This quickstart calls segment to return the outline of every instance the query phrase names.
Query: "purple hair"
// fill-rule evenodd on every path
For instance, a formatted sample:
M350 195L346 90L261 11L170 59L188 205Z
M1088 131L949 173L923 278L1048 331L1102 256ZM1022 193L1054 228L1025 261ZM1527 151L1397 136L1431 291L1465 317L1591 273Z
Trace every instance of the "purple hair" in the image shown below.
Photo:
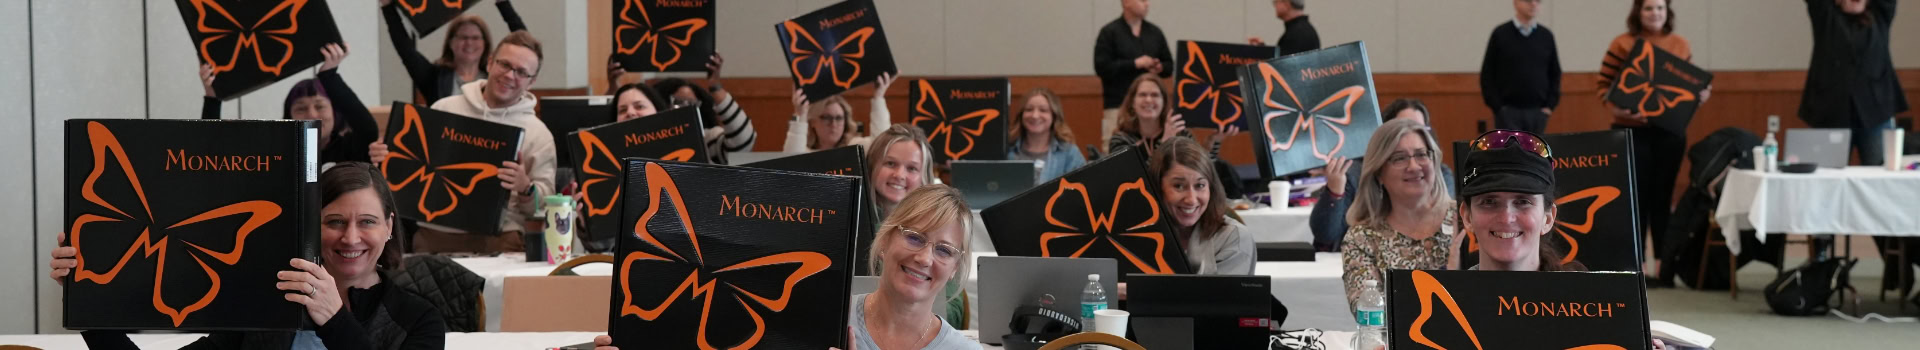
M327 98L326 90L322 84L316 79L306 79L297 82L289 91L285 99L283 107L283 119L292 119L292 115L291 110L296 100L308 97L317 97ZM339 122L339 116L336 111L333 116L336 122L331 133L337 134L347 128L345 123Z

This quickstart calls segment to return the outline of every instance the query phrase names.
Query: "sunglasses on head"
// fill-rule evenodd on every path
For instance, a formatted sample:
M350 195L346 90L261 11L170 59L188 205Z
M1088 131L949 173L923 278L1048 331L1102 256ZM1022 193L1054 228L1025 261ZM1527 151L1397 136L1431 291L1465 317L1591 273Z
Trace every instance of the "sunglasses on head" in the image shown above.
M1502 129L1489 131L1481 135L1469 143L1470 149L1482 151L1509 148L1516 148L1539 155L1544 158L1552 158L1552 153L1548 144L1537 135L1524 131Z

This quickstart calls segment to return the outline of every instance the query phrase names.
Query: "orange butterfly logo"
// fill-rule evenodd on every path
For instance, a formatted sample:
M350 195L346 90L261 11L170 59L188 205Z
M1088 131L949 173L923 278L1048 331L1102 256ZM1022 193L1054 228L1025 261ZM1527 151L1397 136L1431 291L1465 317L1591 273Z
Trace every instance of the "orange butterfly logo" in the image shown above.
M1555 208L1571 208L1574 202L1591 199L1584 209L1585 219L1577 224L1562 220L1566 216L1558 216L1554 230L1570 247L1560 263L1564 264L1576 261L1580 250L1580 244L1574 233L1578 233L1583 237L1591 232L1595 224L1597 212L1620 197L1622 191L1614 186L1597 186L1562 196L1555 200ZM1478 240L1472 235L1468 235L1469 243L1469 252L1479 252Z
M789 304L795 286L803 280L829 268L832 263L826 254L808 251L797 251L775 254L726 265L709 264L702 254L699 238L687 208L673 179L659 164L648 162L644 167L649 193L653 195L648 207L633 228L633 235L662 255L635 250L625 255L621 262L619 281L622 298L619 317L632 315L648 321L657 319L683 297L701 300L699 325L694 335L698 346L704 350L719 349L708 340L708 322L713 313L714 300L720 299L722 307L738 306L754 325L752 332L744 339L723 339L723 347L731 349L748 349L756 346L765 333L766 324L760 310L776 313L784 311ZM663 287L674 284L651 282L636 283L630 279L635 264L649 264L645 269L686 269L688 275L662 300L649 306L637 304L632 291L638 288ZM798 264L798 268L785 277L777 294L750 291L751 286L726 281L724 277L733 272L770 266ZM652 224L656 219L669 220L666 234L674 234L673 230L684 230L692 252L675 252L657 239ZM703 278L703 270L713 275Z
M256 229L277 218L282 212L280 205L264 200L243 201L206 211L174 224L162 227L156 223L144 189L124 149L112 132L99 122L89 122L86 127L93 155L93 169L81 186L81 196L85 201L118 215L81 214L72 223L66 239L76 250L73 281L109 285L136 255L154 258L152 306L158 311L170 317L176 327L180 326L188 316L212 303L222 287L220 274L207 259L227 267L238 263L243 253L247 238ZM81 238L91 224L110 225L116 222L131 222L141 226L141 232L105 273L96 272L88 267L87 249L81 246ZM162 289L167 271L167 258L173 254L184 254L194 260L211 283L193 303L182 306L171 305L163 299ZM95 190L102 176L106 174L109 160L119 168L119 174L127 184L113 184L131 187L140 211L130 213L103 199ZM237 228L201 228L207 225L189 226L197 223L244 214L248 218ZM224 237L233 236L232 250L228 251L209 249L193 242L201 237ZM106 234L130 232L126 230L113 230ZM182 253L172 253L170 248L178 248ZM225 242L202 243L217 246Z
M1413 270L1411 274L1412 283L1419 301L1419 314L1411 324L1408 331L1408 338L1414 342L1435 349L1443 350L1447 349L1426 336L1424 325L1432 318L1434 309L1433 301L1437 300L1450 312L1475 349L1485 349L1479 340L1475 331L1457 303L1446 287L1424 270ZM1568 348L1568 350L1625 350L1624 347L1608 344L1594 344Z
M235 17L226 9L214 0L191 0L197 15L195 31L203 36L197 45L202 61L212 65L215 73L232 71L249 49L260 72L280 75L284 66L291 61L296 49L290 37L300 32L299 15L308 0L284 0L260 18L243 21ZM231 40L230 50L225 44Z
M1634 58L1629 66L1621 72L1617 84L1623 93L1640 94L1640 101L1635 108L1647 117L1656 117L1662 115L1669 108L1676 107L1682 103L1698 100L1693 92L1681 87L1653 83L1656 70L1655 48L1650 42L1642 41L1641 54Z
M650 63L658 69L663 70L680 61L683 47L691 45L693 35L708 26L708 21L701 18L690 18L662 26L655 25L643 3L644 0L623 0L623 7L620 13L620 22L614 33L617 45L616 52L625 55L635 54L643 46L649 46ZM629 38L633 35L638 35L637 41ZM633 15L637 13L638 19Z
M822 72L826 73L834 85L843 88L851 88L854 82L861 74L861 59L865 59L867 42L875 32L874 27L862 27L844 38L839 38L831 50L827 49L798 23L793 21L785 21L783 27L789 40L787 52L790 57L790 68L801 86L811 85L817 81Z
M397 0L398 4L405 10L409 16L417 15L424 12L429 9L431 4L434 0ZM464 8L464 0L438 0L443 8L454 9L460 9Z
M499 165L482 162L472 162L440 165L433 162L426 132L415 106L407 104L403 109L403 124L391 143L392 153L380 164L392 191L400 191L415 185L424 186L416 207L429 223L436 218L452 212L458 207L461 198L471 194L481 181L496 177ZM436 199L445 201L443 205L429 203Z
M1241 119L1243 98L1238 93L1240 82L1236 80L1222 84L1215 81L1211 64L1196 42L1188 41L1187 45L1188 57L1181 70L1181 75L1176 84L1176 92L1178 96L1178 107L1187 110L1199 110L1204 104L1215 126L1222 128Z
M986 126L1001 115L1001 111L991 108L986 108L970 112L964 115L949 118L938 93L927 80L920 80L917 86L920 98L914 109L910 124L928 131L929 140L940 140L944 154L950 159L958 159L970 153L975 144L974 138L983 135L986 131Z
M1313 154L1317 159L1326 160L1341 152L1346 140L1342 126L1351 125L1353 107L1368 90L1362 86L1350 86L1337 91L1309 108L1274 67L1266 62L1262 62L1257 65L1266 92L1262 98L1263 105L1271 110L1264 115L1262 122L1267 125L1264 132L1272 151L1290 150L1303 132L1308 135ZM1283 141L1277 136L1275 120L1292 115L1294 120L1289 129L1290 135ZM1322 152L1319 131L1321 123L1332 136L1332 146Z
M1046 221L1060 231L1042 232L1039 242L1042 257L1079 257L1097 244L1109 245L1140 271L1153 274L1172 274L1176 271L1163 254L1168 247L1167 232L1145 231L1158 223L1161 211L1157 201L1147 189L1145 179L1138 179L1117 186L1111 206L1106 212L1096 213L1090 198L1091 194L1084 184L1061 179L1055 193L1048 199L1046 207ZM1136 253L1120 243L1122 239L1137 241L1146 240L1152 244L1153 250L1144 254ZM1114 223L1124 208L1129 211L1146 210L1146 217L1126 216L1130 225L1122 225L1116 233ZM1059 217L1086 217L1086 222L1066 222ZM1142 255L1147 255L1152 261L1143 260ZM1055 247L1064 248L1056 252Z
M580 162L580 169L588 178L580 184L588 216L600 216L612 214L613 209L619 202L621 185L620 176L624 167L620 160L596 133L583 131L578 134L583 147L588 151ZM681 148L658 158L664 160L687 162L691 161L696 152L690 148Z

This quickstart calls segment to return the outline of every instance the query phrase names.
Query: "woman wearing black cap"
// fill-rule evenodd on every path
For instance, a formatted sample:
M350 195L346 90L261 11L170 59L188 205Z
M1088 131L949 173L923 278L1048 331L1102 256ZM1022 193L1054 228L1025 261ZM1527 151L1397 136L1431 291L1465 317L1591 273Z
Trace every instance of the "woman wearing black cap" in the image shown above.
M1586 271L1585 266L1576 261L1564 261L1564 255L1551 242L1553 236L1549 235L1555 219L1554 193L1555 183L1550 147L1537 136L1523 131L1495 130L1484 134L1470 143L1465 165L1461 170L1465 173L1460 190L1462 220L1468 232L1472 233L1480 248L1479 260L1469 270L1534 271Z

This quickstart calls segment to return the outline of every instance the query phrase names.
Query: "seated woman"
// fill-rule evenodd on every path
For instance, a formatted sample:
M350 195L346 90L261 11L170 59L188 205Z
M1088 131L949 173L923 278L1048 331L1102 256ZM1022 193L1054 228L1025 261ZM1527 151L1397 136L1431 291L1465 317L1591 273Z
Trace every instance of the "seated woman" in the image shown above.
M383 282L391 270L401 267L400 241L393 239L394 201L383 177L370 163L348 162L332 167L320 176L322 265L295 258L290 264L293 270L279 272L276 287L287 292L285 299L302 305L317 329L292 332L214 332L181 349L230 349L255 348L288 349L443 349L446 329L440 314L424 297ZM81 333L90 349L138 349L122 331L91 330ZM60 247L53 250L50 277L61 284L77 265L75 247Z
M855 136L855 128L850 116L851 106L842 95L829 96L818 105L809 101L803 90L796 88L792 99L795 112L791 119L782 151L789 153L802 153L829 149L852 145L862 145L868 142L869 138ZM892 126L884 94L897 77L889 73L883 73L877 78L869 114L869 134L879 134Z
M728 152L744 152L750 150L758 137L750 120L729 92L722 87L719 77L724 61L720 54L716 53L709 57L704 88L689 80L678 78L667 78L656 81L651 86L661 99L654 100L657 109L662 111L674 108L696 105L700 108L710 164L728 164L726 156ZM629 75L616 56L610 55L608 59L608 91L620 90L622 78Z
M1480 249L1479 260L1466 269L1473 270L1526 271L1586 271L1586 267L1577 261L1563 261L1565 253L1559 251L1553 243L1552 227L1555 221L1555 180L1550 149L1544 141L1531 133L1509 130L1493 130L1470 142L1464 165L1471 175L1464 179L1459 193L1465 202L1459 203L1466 229L1474 235Z
M1161 200L1171 211L1176 225L1175 229L1187 257L1196 274L1205 275L1250 275L1254 273L1255 251L1253 241L1240 221L1226 216L1230 211L1221 186L1217 186L1217 181L1211 161L1195 142L1189 139L1174 139L1153 156L1149 164L1151 175L1159 179Z
M867 160L867 183L880 217L887 217L904 200L908 193L933 182L928 167L931 161L927 138L915 127L908 125L895 125L881 131L871 139L871 143L865 148Z
M1354 161L1336 156L1324 169L1327 186L1316 195L1318 198L1311 210L1309 224L1317 251L1337 251L1349 227L1346 222L1348 209L1354 201L1351 194L1355 193L1356 183L1350 180L1359 178L1359 168L1352 167ZM1416 120L1427 127L1431 127L1427 108L1421 100L1403 98L1392 101L1383 111L1385 116L1392 116L1390 120L1407 119ZM1436 164L1440 169L1451 198L1453 189L1453 170L1445 164Z
M1066 123L1063 107L1058 97L1050 89L1036 88L1028 93L1019 112L1014 114L1010 124L1007 159L1018 160L1032 160L1041 162L1042 172L1038 175L1037 182L1045 182L1059 177L1084 165L1087 161L1075 145L1073 133Z
M329 44L321 49L324 59L314 78L297 82L287 94L283 108L283 119L298 120L316 120L320 122L319 157L322 164L345 162L369 162L368 146L380 139L378 127L370 112L362 106L360 100L340 75L337 68L348 54L345 44ZM210 65L201 65L200 72L205 97L203 101L202 119L220 119L222 101L214 97L213 85L216 75Z
M1445 183L1450 181L1439 171L1440 153L1431 131L1416 120L1396 119L1381 125L1370 138L1362 166L1353 207L1347 212L1347 222L1350 226L1341 247L1343 263L1343 280L1350 311L1364 288L1364 281L1382 281L1386 269L1452 269L1458 267L1458 254L1454 249L1456 212Z
M1133 81L1123 99L1115 133L1109 137L1106 153L1111 154L1130 147L1139 147L1150 153L1177 137L1193 138L1184 120L1171 114L1169 94L1164 93L1165 81L1157 75L1143 74ZM1239 133L1238 127L1230 127L1214 134L1210 141L1208 154L1213 158L1218 158L1220 143L1226 138Z
M622 122L652 115L670 108L656 90L646 84L628 84L620 86L613 91L616 117L616 122Z

